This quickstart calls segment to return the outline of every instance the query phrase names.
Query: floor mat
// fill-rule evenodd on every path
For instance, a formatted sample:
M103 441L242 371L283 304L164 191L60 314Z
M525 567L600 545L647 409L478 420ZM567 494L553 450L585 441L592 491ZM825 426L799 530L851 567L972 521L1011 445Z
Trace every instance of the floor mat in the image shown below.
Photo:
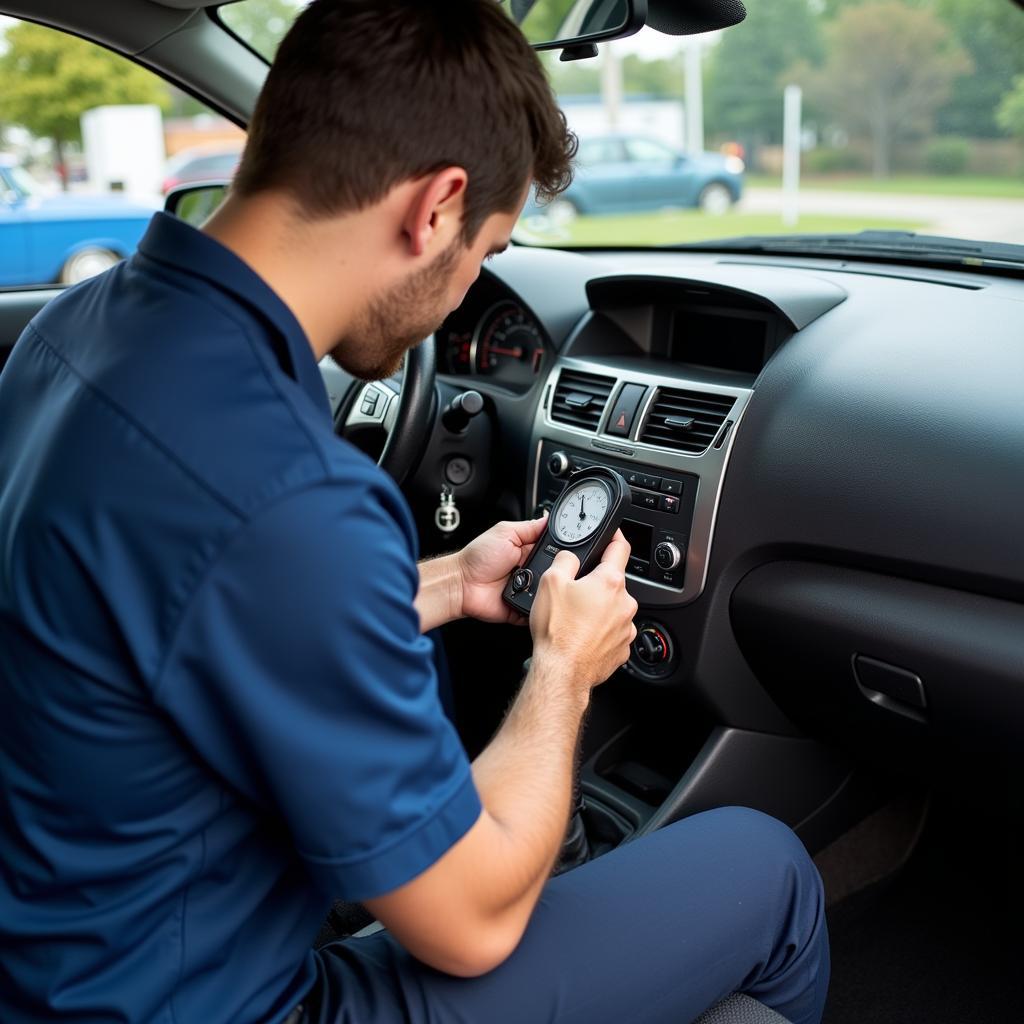
M948 806L935 812L915 855L897 875L836 904L828 911L834 971L824 1024L1013 1024L1024 1021L1024 906L1020 878L1023 861L1018 823Z

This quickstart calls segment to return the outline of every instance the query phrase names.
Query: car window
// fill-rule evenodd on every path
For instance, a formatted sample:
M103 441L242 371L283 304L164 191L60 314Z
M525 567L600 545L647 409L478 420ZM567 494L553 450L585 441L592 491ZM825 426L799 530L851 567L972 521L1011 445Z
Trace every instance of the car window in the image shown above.
M236 126L133 62L87 41L38 24L0 16L0 194L5 200L0 209L0 289L77 282L111 267L134 251L155 211L162 207L164 191L176 182L169 179L169 161L182 154L207 153L200 179L231 177L245 136Z
M581 140L578 152L578 162L584 167L594 167L606 164L622 162L624 158L622 147L618 140L608 139L591 139L587 140Z
M13 165L4 169L4 175L12 188L20 197L29 198L39 194L40 188L38 183L23 167Z
M669 148L654 141L646 139L628 139L624 144L630 160L634 162L652 163L661 162L673 162L676 158L676 154Z

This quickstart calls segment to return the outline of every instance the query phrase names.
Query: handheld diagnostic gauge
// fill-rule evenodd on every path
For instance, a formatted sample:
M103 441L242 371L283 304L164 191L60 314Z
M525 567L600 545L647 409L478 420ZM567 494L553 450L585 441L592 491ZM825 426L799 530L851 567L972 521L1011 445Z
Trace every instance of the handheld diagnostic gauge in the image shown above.
M546 528L525 564L512 572L503 592L505 602L524 615L529 615L541 577L561 549L571 550L580 560L579 576L584 576L598 565L605 549L619 527L631 499L630 487L620 474L606 467L595 467L577 473L570 477L551 510Z

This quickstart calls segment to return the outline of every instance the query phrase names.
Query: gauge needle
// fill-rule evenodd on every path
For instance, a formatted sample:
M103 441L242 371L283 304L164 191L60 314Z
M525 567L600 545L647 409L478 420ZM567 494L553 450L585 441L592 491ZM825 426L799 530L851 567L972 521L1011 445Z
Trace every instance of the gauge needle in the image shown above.
M580 499L580 505L579 518L582 522L586 517L586 514L584 508L584 502L585 496L581 494Z
M488 353L503 356L508 356L517 359L522 358L524 351L522 347L504 348L492 345L488 347Z

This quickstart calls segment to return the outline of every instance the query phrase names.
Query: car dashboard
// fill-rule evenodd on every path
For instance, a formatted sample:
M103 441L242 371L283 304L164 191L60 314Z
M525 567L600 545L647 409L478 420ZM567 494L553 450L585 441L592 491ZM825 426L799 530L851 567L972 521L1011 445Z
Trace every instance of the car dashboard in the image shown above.
M717 722L755 733L814 737L886 766L922 770L960 764L965 751L1012 758L1024 733L1024 550L1019 541L1024 461L1024 282L1010 277L830 259L649 252L576 253L516 248L494 261L439 334L446 382L479 389L493 401L498 428L493 471L516 474L518 512L540 512L551 504L574 469L607 464L626 475L634 501L624 527L633 549L627 584L640 604L641 639L625 672L638 686L683 691Z

